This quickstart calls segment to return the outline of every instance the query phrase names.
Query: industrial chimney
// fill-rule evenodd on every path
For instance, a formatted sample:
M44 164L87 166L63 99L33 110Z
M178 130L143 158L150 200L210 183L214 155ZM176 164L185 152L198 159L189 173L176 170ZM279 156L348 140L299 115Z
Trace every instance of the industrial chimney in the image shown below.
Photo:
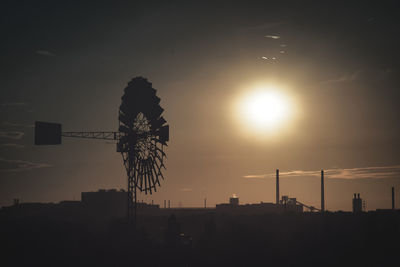
M325 209L324 196L324 172L325 171L321 170L321 213L324 213Z
M279 169L276 169L276 204L279 204Z
M394 187L392 187L392 210L396 209L395 208L395 200L394 191Z

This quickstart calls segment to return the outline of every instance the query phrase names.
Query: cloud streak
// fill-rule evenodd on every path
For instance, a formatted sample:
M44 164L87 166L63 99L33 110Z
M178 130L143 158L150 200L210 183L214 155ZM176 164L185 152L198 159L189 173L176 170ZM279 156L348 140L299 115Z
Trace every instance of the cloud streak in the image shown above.
M272 57L268 58L269 57L262 56L261 59L266 60L277 60L277 58L276 57Z
M24 145L13 143L3 143L5 144L0 144L0 146L4 147L17 148L24 148Z
M0 158L0 172L15 172L28 171L30 170L51 167L51 165L44 163L36 163L28 161L18 160L9 160L2 158Z
M275 28L282 25L285 22L281 21L277 21L279 22L270 22L257 25L252 26L240 27L239 26L239 30L244 31L262 31L269 30L273 28Z
M180 191L185 192L191 192L192 190L192 188L183 188L181 189L180 190Z
M280 36L276 35L265 35L264 37L276 40L282 38Z
M358 80L362 72L361 69L350 74L343 75L339 77L327 80L321 82L321 84L330 84L337 83L350 82Z
M0 131L0 138L5 138L17 140L21 139L24 135L24 132L16 131Z
M33 125L28 125L19 123L15 123L7 121L5 121L4 120L3 125L7 126L16 127L23 127L32 128L35 126Z
M55 54L49 51L45 50L39 50L35 51L35 53L40 55L45 56L51 57L55 56Z
M319 83L324 84L329 84L344 83L348 82L348 83L357 81L370 82L383 81L387 81L392 80L398 77L398 72L397 72L390 68L376 69L378 68L373 68L371 69L362 69L354 71L353 72L348 74L344 74L335 78L324 80Z
M374 179L379 179L400 177L400 165L392 165L394 166L371 167L354 168L332 169L323 170L327 179L367 179L369 178ZM291 170L293 171L280 172L280 177L304 177L315 176L319 177L321 173L321 170L312 170L308 171L300 170ZM275 173L273 171L272 173L262 174L256 174L246 175L242 178L249 179L262 179L275 177Z
M13 107L26 106L26 103L22 102L12 102L8 103L1 103L0 106L3 107Z

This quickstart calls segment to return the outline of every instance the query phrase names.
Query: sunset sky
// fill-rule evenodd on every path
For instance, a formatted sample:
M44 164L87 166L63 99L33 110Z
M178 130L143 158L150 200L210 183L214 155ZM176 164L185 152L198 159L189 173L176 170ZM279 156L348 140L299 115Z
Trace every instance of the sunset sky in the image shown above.
M97 140L64 139L60 146L33 146L33 125L36 120L61 123L64 131L116 131L118 127L118 110L124 88L133 77L142 76L151 81L161 100L165 118L170 126L170 141L167 150L165 178L156 194L138 197L161 205L164 199L171 199L171 206L202 206L205 197L209 206L224 202L233 194L239 195L240 203L271 202L275 200L275 168L281 171L280 194L294 197L306 204L320 206L320 169L326 170L325 207L329 210L351 210L352 193L361 193L368 209L391 208L391 187L395 186L397 207L400 207L400 96L399 85L400 33L399 8L396 2L335 1L330 4L314 1L281 2L272 5L264 1L188 1L176 2L168 1L124 4L96 1L91 4L69 1L62 4L51 1L7 1L0 10L1 43L0 116L0 206L11 205L14 198L20 198L20 202L57 202L61 200L79 200L81 191L116 188L126 189L127 179L121 156L112 142ZM274 109L262 108L261 113L269 113L282 109L285 113L272 118L254 118L250 106L268 90L277 94L280 100ZM270 126L259 127L266 120L274 120Z

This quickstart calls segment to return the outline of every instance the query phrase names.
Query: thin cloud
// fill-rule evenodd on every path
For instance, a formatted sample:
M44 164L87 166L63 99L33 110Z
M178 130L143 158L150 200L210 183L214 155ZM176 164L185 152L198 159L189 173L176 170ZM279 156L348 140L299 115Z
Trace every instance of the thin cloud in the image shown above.
M18 160L9 160L2 158L0 158L0 172L15 172L28 171L30 170L51 167L51 165L44 163L36 163L28 161Z
M265 23L253 26L239 27L239 30L244 31L254 31L267 30L278 27L279 26L283 24L283 22L267 22L269 23Z
M268 58L269 57L262 56L261 59L266 60L277 60L277 58L276 57L272 57Z
M4 120L3 125L17 127L23 126L22 125L18 123L14 123L6 121L5 122Z
M35 53L40 55L45 56L51 57L55 56L55 54L49 51L45 50L39 50L35 51Z
M15 123L7 121L5 121L4 120L3 125L14 127L23 127L32 128L35 126L33 125L28 125L19 123Z
M192 190L192 188L181 188L180 191L185 192L191 192Z
M276 35L265 35L264 37L276 40L282 38L280 36Z
M388 178L392 178L399 177L400 173L400 165L393 165L395 166L373 167L358 168L342 169L333 169L325 171L330 178L347 179L365 179L370 178L377 179Z
M354 71L353 72L349 74L345 74L332 79L324 80L319 83L324 84L330 84L350 82L357 81L369 82L386 81L392 80L397 78L398 76L398 72L393 69L389 68L385 68L381 69L377 68L369 68L371 69L366 69Z
M321 82L321 84L328 84L337 83L350 82L355 81L359 79L361 73L362 73L361 69L350 74L346 74L335 78L326 80Z
M0 138L5 138L18 140L22 138L24 136L24 132L14 131L0 131Z
M16 148L21 149L19 148L24 148L24 145L13 143L3 143L5 144L0 144L0 146L5 147Z
M243 176L243 178L250 179L263 179L269 177L269 175L267 174L261 174L259 175L247 175Z
M375 179L394 178L400 176L400 165L392 165L394 166L371 167L354 168L332 169L323 170L327 178L332 179ZM293 171L280 172L280 177L304 177L315 176L319 177L321 174L321 170L312 170L308 171L300 170L291 170ZM275 177L275 172L265 174L247 175L243 176L243 178L248 179L259 179L270 178Z
M1 103L0 106L3 107L13 107L26 106L26 103L22 102L12 102L8 103Z

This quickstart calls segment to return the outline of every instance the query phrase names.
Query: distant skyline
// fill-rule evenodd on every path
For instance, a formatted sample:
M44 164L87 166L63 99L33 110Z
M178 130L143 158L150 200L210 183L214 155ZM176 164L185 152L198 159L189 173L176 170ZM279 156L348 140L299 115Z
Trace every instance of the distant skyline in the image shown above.
M167 155L165 179L155 194L138 198L162 205L164 199L171 199L171 206L202 206L206 197L208 206L227 201L232 194L238 195L241 203L275 202L275 168L281 171L280 194L295 197L303 203L320 207L320 169L326 170L325 203L326 210L351 210L352 193L361 193L368 209L391 208L391 187L395 186L396 196L400 196L400 113L399 66L400 26L397 1L369 2L349 1L329 4L316 1L287 3L213 1L191 2L179 1L114 4L100 1L91 4L72 1L62 4L49 1L35 3L28 1L3 3L0 17L3 36L1 45L0 114L0 206L11 205L14 198L20 198L20 202L57 202L61 200L79 199L81 191L95 191L101 188L126 188L126 176L121 157L113 143L105 141L66 139L61 146L37 147L33 146L33 125L36 120L62 123L63 130L115 131L118 127L118 109L125 86L134 76L143 76L153 83L165 111L164 116L170 126L170 140ZM290 118L266 133L248 126L246 118L241 117L235 103L258 86L273 84L290 99ZM396 197L396 206L400 208L400 197Z

